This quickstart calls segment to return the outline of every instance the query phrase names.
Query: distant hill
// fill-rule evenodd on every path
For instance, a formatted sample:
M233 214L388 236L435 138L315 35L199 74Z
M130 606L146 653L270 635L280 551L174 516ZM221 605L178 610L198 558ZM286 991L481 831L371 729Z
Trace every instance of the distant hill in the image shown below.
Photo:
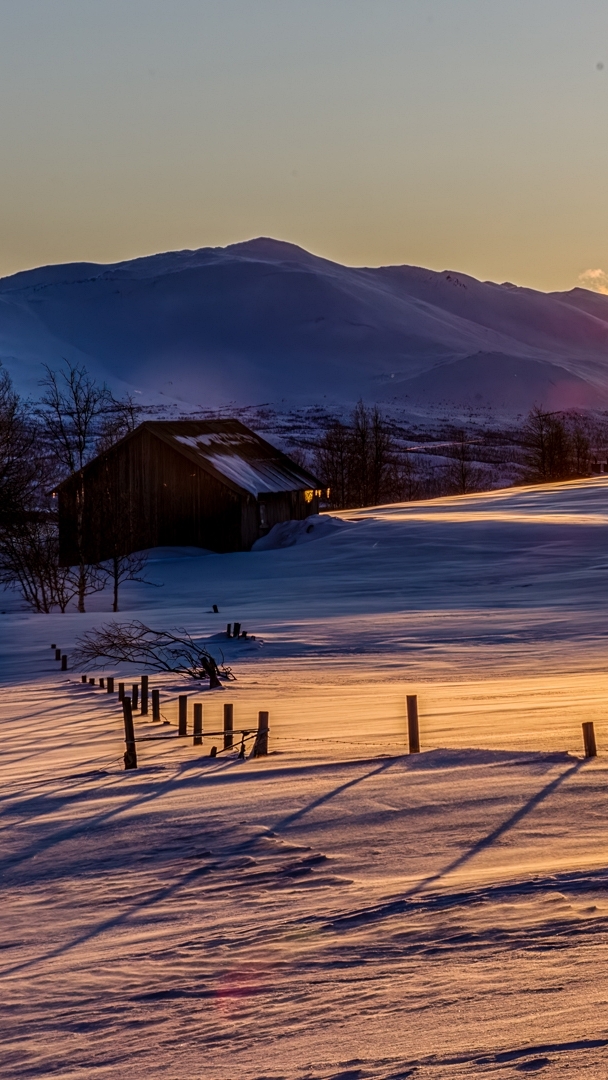
M480 406L510 413L525 411L536 401L549 408L608 408L608 297L581 290L548 294L507 284L486 283L452 271L436 272L409 266L349 268L315 256L291 244L263 238L227 247L166 253L111 265L80 263L38 268L0 280L0 357L20 388L35 394L43 361L55 366L63 356L82 363L117 389L139 391L144 402L177 401L185 408L270 403L284 405L351 403L358 399L433 407L447 404Z

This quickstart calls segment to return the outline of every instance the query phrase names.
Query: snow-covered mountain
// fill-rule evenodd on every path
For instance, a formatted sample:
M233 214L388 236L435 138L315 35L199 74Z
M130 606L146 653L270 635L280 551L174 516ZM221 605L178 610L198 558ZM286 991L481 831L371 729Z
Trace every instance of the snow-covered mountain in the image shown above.
M266 238L225 247L167 253L110 265L76 263L24 271L0 281L0 357L21 389L35 394L43 362L56 366L63 357L84 363L95 376L106 379L115 389L138 391L143 402L177 401L186 409L269 402L275 404L350 403L358 399L407 405L472 405L517 414L537 402L549 408L608 407L608 298L582 290L548 294L507 284L480 282L466 275L409 267L347 268L288 244Z

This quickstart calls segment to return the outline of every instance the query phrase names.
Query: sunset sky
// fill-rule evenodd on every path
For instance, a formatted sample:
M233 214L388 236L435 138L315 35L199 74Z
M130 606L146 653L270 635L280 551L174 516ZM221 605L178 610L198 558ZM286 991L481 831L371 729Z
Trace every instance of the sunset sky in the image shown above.
M602 0L23 0L0 0L0 275L44 263L80 260L115 261L162 250L227 244L258 235L280 237L338 261L354 264L412 263L546 289L566 289L582 282L608 292L608 2Z

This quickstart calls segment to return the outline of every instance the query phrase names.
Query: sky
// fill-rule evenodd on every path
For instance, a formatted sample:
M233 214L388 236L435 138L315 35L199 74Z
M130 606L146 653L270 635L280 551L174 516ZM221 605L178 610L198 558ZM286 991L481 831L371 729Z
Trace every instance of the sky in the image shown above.
M606 0L261 0L0 0L0 276L40 264L76 261L111 262L165 250L225 245L263 234L287 240L339 262L358 265L410 263L548 290L585 286L608 292L608 8Z

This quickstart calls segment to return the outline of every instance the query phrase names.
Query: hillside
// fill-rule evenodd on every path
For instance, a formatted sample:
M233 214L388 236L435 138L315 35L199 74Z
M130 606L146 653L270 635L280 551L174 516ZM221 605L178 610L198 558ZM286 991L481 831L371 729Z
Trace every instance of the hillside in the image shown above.
M78 361L119 389L137 391L146 402L178 402L181 407L201 408L269 402L275 405L349 404L358 399L405 405L472 405L515 414L538 402L549 408L608 406L608 298L581 290L553 294L477 280L465 275L410 267L352 268L333 263L284 242L259 239L226 247L167 253L110 265L82 263L33 269L0 280L0 357L22 389L35 393L42 361L55 365L63 357Z

